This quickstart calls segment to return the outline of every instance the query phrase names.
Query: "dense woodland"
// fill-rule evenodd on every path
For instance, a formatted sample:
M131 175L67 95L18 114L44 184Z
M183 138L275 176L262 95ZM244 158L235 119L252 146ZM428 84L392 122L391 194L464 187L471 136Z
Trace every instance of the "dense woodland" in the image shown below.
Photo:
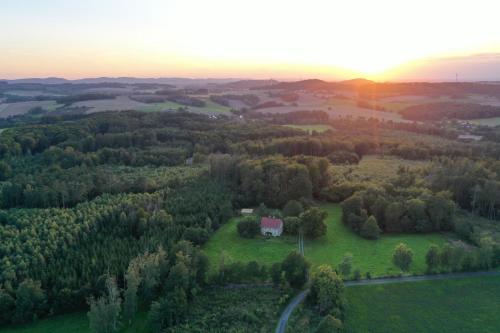
M219 271L209 272L207 258L200 248L218 228L243 207L259 206L282 209L287 216L313 221L306 237L317 237L324 215L313 207L319 201L342 202L344 222L355 232L369 239L377 239L381 233L420 233L456 231L477 253L476 261L460 269L484 269L499 264L500 240L490 236L484 223L457 219L458 214L468 214L482 220L495 221L500 217L500 164L494 159L500 155L500 149L495 143L463 144L448 138L448 134L433 127L373 123L363 120L329 120L319 112L249 117L247 121L223 117L214 118L183 112L155 113L122 112L73 117L56 117L3 130L0 138L0 323L28 322L41 317L90 307L89 317L92 324L98 323L103 312L109 315L105 322L114 326L123 293L123 323L132 322L139 307L149 310L149 321L154 332L178 327L180 331L190 331L185 321L189 306L203 307L198 297L207 297L207 285L271 282L287 296L305 283L309 264L299 255L293 253L282 262L268 268L257 263L219 263ZM363 157L370 154L391 155L406 159L431 161L428 167L415 170L402 168L388 180L376 181L359 179L334 171L334 165L356 165ZM345 305L341 295L342 285L336 272L325 266L316 275L310 300L321 314L341 319ZM317 122L328 121L335 130L311 134L278 124ZM336 304L321 304L321 298L330 283L337 284ZM202 331L207 328L196 322L192 331ZM248 317L249 328L256 318ZM295 232L288 223L286 232ZM251 316L260 316L257 310Z

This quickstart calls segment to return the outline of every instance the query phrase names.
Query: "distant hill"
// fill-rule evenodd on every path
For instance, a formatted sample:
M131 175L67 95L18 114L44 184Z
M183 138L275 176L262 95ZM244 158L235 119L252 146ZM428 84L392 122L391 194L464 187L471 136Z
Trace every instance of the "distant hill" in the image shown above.
M278 82L280 81L272 80L241 80L233 82L227 83L223 85L224 88L235 89L248 89L266 87L273 86L280 83Z
M373 84L375 83L374 81L362 78L356 78L354 79L340 81L339 84L346 85L357 86L357 87L369 84Z
M201 85L214 84L223 84L237 81L239 80L230 78L224 79L209 78L203 79L179 78L145 78L123 77L110 77L88 78L72 80L68 80L63 78L58 78L52 77L50 78L31 78L11 80L6 80L7 82L17 84L23 83L24 84L63 84L65 83L82 84L111 83L134 84L169 84L177 86Z

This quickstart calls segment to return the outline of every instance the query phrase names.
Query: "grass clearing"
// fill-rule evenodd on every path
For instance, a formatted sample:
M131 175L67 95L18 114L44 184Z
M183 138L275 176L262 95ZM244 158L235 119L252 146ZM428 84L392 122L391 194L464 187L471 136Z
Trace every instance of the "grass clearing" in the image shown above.
M385 285L352 287L346 290L348 305L346 320L346 332L395 333L402 332L423 333L475 333L498 332L500 327L500 316L498 315L500 307L500 277L483 277L479 278L419 282Z
M395 177L400 166L407 167L413 170L431 165L429 161L406 160L392 156L370 155L365 155L357 165L336 165L331 167L337 172L345 175L349 175L350 178L361 180L378 180L383 181Z
M210 239L204 248L205 253L208 255L212 269L217 269L221 255L224 251L232 260L244 262L257 261L262 264L271 264L282 261L291 251L298 249L297 240L296 236L285 236L274 238L267 238L263 236L259 236L253 239L249 239L239 236L236 228L239 218L233 218L219 229Z
M411 273L420 274L425 273L425 254L431 244L442 245L447 241L447 237L441 234L408 234L384 235L378 240L366 240L355 234L341 222L342 211L339 204L326 204L321 207L329 213L326 222L328 227L327 235L315 240L305 240L305 256L312 263L313 268L323 264L335 266L339 264L345 254L349 252L353 254L353 269L359 269L363 275L368 271L373 276L381 276L396 275L400 271L391 263L394 248L401 242L405 243L414 251L414 262L411 268ZM298 249L296 237L284 236L268 239L260 236L254 239L246 239L239 236L236 229L238 218L235 218L220 228L211 238L204 248L210 260L212 269L217 267L222 253L224 252L234 260L245 262L256 261L262 264L270 264L282 261L290 251Z

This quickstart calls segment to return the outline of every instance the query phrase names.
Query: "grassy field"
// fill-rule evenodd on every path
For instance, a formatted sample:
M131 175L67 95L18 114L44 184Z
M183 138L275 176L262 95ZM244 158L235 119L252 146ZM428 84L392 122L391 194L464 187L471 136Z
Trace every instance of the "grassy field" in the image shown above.
M191 112L202 113L208 113L212 114L225 113L229 112L230 108L214 103L209 100L205 100L206 104L204 107L187 107ZM180 108L184 108L187 106L173 102L167 101L162 103L155 103L149 104L140 108L139 111L152 112L156 112L168 110L176 110Z
M390 275L399 273L399 270L391 262L392 254L395 246L402 242L407 244L414 251L414 262L411 268L412 273L422 274L425 270L425 255L429 246L433 244L441 245L446 241L445 237L439 234L428 234L424 235L418 234L384 235L378 240L367 240L355 234L341 222L342 211L339 205L325 205L321 208L328 212L327 225L327 235L317 240L305 240L305 256L316 266L322 264L328 264L335 266L341 261L343 256L348 252L353 254L353 268L360 270L362 274L369 272L374 276L379 276Z
M353 269L359 269L363 275L368 271L373 276L384 276L396 274L400 272L391 262L393 250L398 243L405 242L414 252L414 262L411 268L412 273L422 274L425 270L425 255L429 246L433 244L441 245L446 241L446 237L440 234L430 234L424 235L416 234L384 235L377 241L363 239L354 233L341 222L341 209L339 205L328 204L321 207L328 212L327 224L328 228L327 235L315 240L305 240L305 255L315 268L322 264L337 265L348 252L353 254ZM209 241L205 247L205 251L209 257L212 267L217 267L222 251L235 260L246 262L254 260L266 264L282 261L289 252L297 249L296 238L287 236L271 239L260 237L253 239L245 239L240 237L236 230L237 219L233 219L219 230Z
M288 125L284 125L284 126L303 130L309 132L315 131L321 133L332 129L332 127L328 125L317 124L305 125L298 125L290 124Z
M346 319L346 326L348 332L393 333L405 332L420 333L495 333L500 331L500 277L484 277L456 280L431 281L377 286L363 286L348 288L347 293L348 307Z
M39 321L32 324L22 325L0 328L0 333L91 333L86 312L81 312L77 313L57 316ZM121 329L118 333L148 333L146 326L147 313L144 312L139 313L136 321L129 327Z

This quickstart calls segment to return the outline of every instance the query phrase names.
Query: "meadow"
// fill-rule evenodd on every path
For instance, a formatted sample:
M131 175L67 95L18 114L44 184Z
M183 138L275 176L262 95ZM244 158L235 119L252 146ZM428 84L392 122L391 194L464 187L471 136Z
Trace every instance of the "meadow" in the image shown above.
M378 240L366 240L355 234L341 222L342 211L340 205L334 204L325 204L320 207L329 213L326 222L328 227L326 235L314 240L305 239L305 256L311 263L314 268L325 263L334 266L339 264L346 253L351 253L353 257L353 270L358 269L364 275L367 271L373 276L385 276L396 275L400 272L391 262L392 254L395 246L402 242L407 244L414 251L414 261L411 267L411 274L423 274L426 268L425 263L425 257L428 247L432 244L441 245L446 242L448 236L440 234L408 234L384 235ZM297 242L296 237L286 236L268 239L260 236L254 239L246 239L239 236L236 229L238 219L236 217L219 229L208 242L204 249L210 260L213 269L217 267L222 253L229 257L243 262L256 261L263 264L271 264L283 260L289 252L297 249Z

